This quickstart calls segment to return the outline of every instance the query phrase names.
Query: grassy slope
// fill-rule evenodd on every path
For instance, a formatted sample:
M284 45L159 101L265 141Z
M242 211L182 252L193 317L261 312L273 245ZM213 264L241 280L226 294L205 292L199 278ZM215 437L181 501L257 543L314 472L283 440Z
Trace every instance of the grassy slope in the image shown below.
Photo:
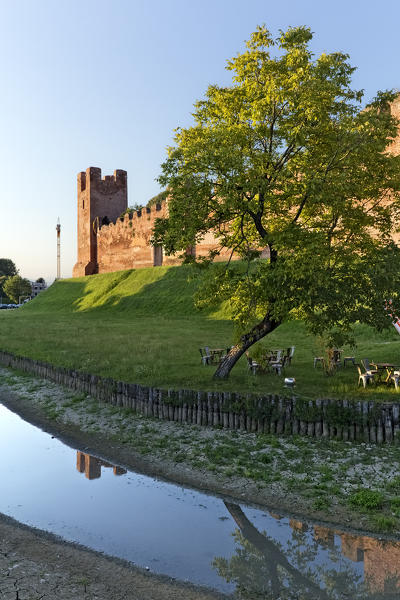
M211 378L213 367L202 367L198 348L205 345L212 347L225 347L232 343L233 328L226 309L222 307L216 312L200 312L195 309L192 298L197 284L189 267L162 267L120 272L59 281L24 307L14 311L0 311L0 348L54 363L124 380L151 385L208 389L225 389L266 393L283 391L282 379L272 374L254 377L249 375L243 358L235 368L228 382L214 382ZM318 395L365 396L365 391L356 389L357 379L355 371L350 368L329 379L320 371L312 369L312 358L317 350L314 341L306 332L302 323L289 323L282 326L263 342L267 348L296 346L295 361L285 374L296 377L298 394L311 397ZM367 356L375 360L385 360L400 363L400 338L393 329L379 336L366 327L359 327L356 358ZM393 388L372 389L366 392L371 396L389 400L395 396Z

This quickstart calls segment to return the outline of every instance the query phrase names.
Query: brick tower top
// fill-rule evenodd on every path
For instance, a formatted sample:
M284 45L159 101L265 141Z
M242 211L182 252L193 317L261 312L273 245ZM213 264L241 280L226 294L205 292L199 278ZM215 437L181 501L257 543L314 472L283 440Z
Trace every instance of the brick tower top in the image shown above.
M84 171L80 172L78 175L78 194L81 192L86 190L87 185L88 185L104 194L113 193L113 190L119 188L123 188L127 189L127 172L123 170L115 170L113 175L107 175L102 178L101 173L101 169L96 167L89 167Z
M78 251L77 262L72 272L75 277L97 273L98 269L97 260L97 239L96 232L98 225L105 224L116 220L127 208L127 172L123 170L117 170L111 175L102 177L100 168L90 167L78 174L78 187L77 191L78 201Z

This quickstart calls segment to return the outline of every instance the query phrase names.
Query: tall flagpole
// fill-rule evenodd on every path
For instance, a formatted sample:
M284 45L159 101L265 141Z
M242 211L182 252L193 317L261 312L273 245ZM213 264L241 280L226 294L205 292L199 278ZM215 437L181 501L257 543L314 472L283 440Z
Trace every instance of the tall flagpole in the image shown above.
M60 279L60 237L61 227L60 220L58 217L57 226L56 224L57 238L57 279Z

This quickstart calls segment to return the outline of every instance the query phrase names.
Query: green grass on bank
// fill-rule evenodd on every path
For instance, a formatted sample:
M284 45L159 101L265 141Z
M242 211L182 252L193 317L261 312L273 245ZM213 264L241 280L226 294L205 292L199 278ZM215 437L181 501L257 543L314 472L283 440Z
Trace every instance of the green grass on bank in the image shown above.
M278 393L283 391L283 378L272 374L252 376L247 369L246 361L242 359L235 367L228 382L212 380L213 367L203 367L200 362L199 346L222 347L232 345L233 327L226 307L200 312L193 306L193 296L197 283L189 266L134 270L59 281L22 308L14 311L0 311L0 349L59 365L127 381L163 387L187 388L209 390L232 390L241 392ZM398 397L393 387L357 389L357 375L355 369L350 367L330 377L312 367L312 357L320 351L315 340L306 332L302 322L285 323L263 341L265 348L296 346L293 364L284 374L297 378L297 394L310 398L318 396L391 400ZM379 335L367 327L360 325L357 329L357 348L354 352L357 359L368 357L373 360L400 363L400 338L393 328Z

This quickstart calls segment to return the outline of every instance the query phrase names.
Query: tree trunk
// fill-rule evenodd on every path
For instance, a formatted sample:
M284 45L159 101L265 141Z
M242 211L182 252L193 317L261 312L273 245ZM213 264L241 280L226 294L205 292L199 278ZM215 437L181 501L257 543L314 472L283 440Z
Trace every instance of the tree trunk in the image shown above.
M230 372L236 363L247 349L270 333L282 323L276 321L270 317L268 312L262 321L252 328L250 332L242 336L239 343L232 347L228 354L223 358L213 376L215 378L228 378Z

